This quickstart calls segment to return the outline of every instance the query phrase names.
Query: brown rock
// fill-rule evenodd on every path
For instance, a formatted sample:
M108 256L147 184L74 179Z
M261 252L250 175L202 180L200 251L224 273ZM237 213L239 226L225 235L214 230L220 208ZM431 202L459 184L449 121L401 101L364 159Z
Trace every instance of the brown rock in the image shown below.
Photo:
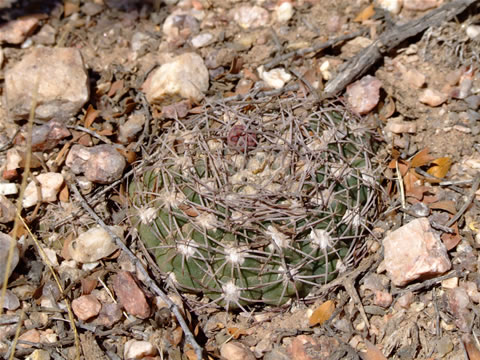
M94 295L83 295L78 298L72 301L72 309L76 316L81 320L85 321L99 314L101 308L101 304L98 300Z
M104 303L97 318L95 320L95 324L104 325L102 326L111 327L122 318L123 314L121 305L114 303Z
M151 311L144 292L140 289L131 273L126 271L120 271L114 278L114 289L120 303L128 313L139 318L145 319L150 316Z
M13 221L15 217L16 212L16 208L14 204L6 197L4 195L0 195L0 223L7 223Z
M419 71L415 69L408 69L403 75L405 79L409 84L413 88L420 88L425 84L426 80L426 78L424 74Z
M60 141L65 138L71 135L70 132L65 125L57 120L52 120L47 123L43 125L39 126L35 126L32 131L32 151L43 151L52 149L57 146Z
M7 260L11 243L14 240L8 235L0 232L0 286L2 285L5 277L6 267ZM19 251L15 243L11 265L8 273L8 277L10 276L17 265L19 261Z
M388 234L383 241L384 247L384 261L387 272L393 283L397 286L403 286L414 280L421 278L428 278L443 274L451 268L451 264L445 247L438 235L434 233L427 218L418 218L396 230Z
M437 7L441 4L442 0L404 0L403 5L405 9L419 11L423 11Z
M16 20L12 20L0 26L0 42L4 42L12 44L21 44L37 27L41 16L37 15L28 15L19 18Z
M411 121L404 121L400 118L392 118L390 119L389 119L387 124L385 127L385 131L387 132L391 132L396 134L409 133L416 133L417 130L416 123Z

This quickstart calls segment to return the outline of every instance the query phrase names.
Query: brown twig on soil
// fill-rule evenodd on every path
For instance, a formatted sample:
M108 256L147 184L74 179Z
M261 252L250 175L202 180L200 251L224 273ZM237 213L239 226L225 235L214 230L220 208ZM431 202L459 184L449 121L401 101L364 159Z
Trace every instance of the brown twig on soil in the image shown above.
M444 280L459 276L460 275L460 271L454 270L442 276L441 276L427 280L424 281L420 283L416 283L412 285L405 288L399 289L393 289L391 293L393 294L391 295L403 294L407 292L412 291L412 292L431 287L432 286L439 283Z
M431 11L421 18L410 21L404 24L395 26L380 35L378 39L354 56L342 67L344 70L326 84L323 96L325 98L332 97L341 91L349 84L364 74L378 61L387 53L395 48L405 40L422 32L430 27L438 25L451 19L479 0L456 0Z
M168 309L175 315L179 324L184 332L186 341L191 345L195 352L198 360L202 359L203 350L198 343L197 343L193 334L190 330L187 324L178 308L167 295L164 291L163 292L150 276L140 261L121 240L105 223L94 211L84 199L74 182L70 181L68 184L70 189L74 193L81 205L97 222L102 228L106 230L115 242L118 247L126 254L135 266L141 273L144 279L144 282L168 305Z
M467 200L461 208L445 225L448 227L452 225L460 218L470 205L473 200L474 200L475 196L480 184L480 174L477 174L472 185L471 191L469 195Z
M284 54L277 57L272 60L264 65L265 70L268 70L284 61L289 59L293 57L300 57L305 55L309 53L315 53L341 42L352 39L356 37L364 34L367 30L362 30L353 33L344 35L334 38L322 43L317 44L311 47L301 49Z

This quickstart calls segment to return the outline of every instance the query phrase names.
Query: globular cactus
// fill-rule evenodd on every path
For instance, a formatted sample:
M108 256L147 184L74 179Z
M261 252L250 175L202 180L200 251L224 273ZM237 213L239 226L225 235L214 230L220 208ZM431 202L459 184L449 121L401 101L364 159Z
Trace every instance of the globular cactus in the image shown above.
M316 286L330 281L352 261L356 242L363 234L376 201L376 171L372 163L371 134L342 108L320 109L300 118L292 113L300 104L281 105L263 111L251 111L246 115L233 112L232 108L222 109L224 115L217 115L220 108L184 121L177 121L158 138L153 162L136 175L129 187L132 217L140 238L155 256L160 268L176 288L184 292L202 293L218 304L231 309L257 303L281 305L291 298L303 298Z

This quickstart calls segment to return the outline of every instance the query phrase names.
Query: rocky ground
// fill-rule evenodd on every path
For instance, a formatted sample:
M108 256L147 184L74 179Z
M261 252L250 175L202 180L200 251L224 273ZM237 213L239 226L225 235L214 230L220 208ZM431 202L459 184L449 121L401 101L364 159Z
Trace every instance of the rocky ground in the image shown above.
M90 0L40 1L4 0L0 2L0 86L2 93L0 112L0 284L4 283L0 313L0 355L12 359L197 359L201 350L203 359L480 359L478 308L480 279L478 272L480 241L480 75L480 22L479 1L456 1L454 8L471 4L459 13L441 19L389 49L337 91L330 93L334 80L355 68L350 60L399 26L442 9L452 0L330 1L312 0L246 1L189 0L180 1ZM306 298L290 300L280 306L249 304L231 312L209 300L207 296L175 290L138 235L131 213L135 205L128 187L146 167L158 160L158 146L179 149L197 140L191 131L200 118L227 127L223 140L207 144L256 153L260 135L247 127L260 122L268 131L268 124L293 119L298 122L327 109L338 111L358 129L367 129L377 145L370 153L379 194L363 223L369 229L351 257L332 282L314 287ZM192 207L179 207L188 217L199 217ZM142 208L141 222L155 215ZM257 164L254 174L266 171Z

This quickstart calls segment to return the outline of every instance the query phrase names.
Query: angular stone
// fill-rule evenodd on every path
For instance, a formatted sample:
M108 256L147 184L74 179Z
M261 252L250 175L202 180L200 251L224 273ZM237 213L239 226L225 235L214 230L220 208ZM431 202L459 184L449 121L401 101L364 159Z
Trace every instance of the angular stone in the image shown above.
M12 44L21 44L37 27L40 19L40 15L29 15L18 18L17 20L12 20L0 26L0 42L3 43L4 42Z
M51 48L43 47L34 49L24 56L22 60L5 73L5 99L10 119L28 119L38 78L38 91L36 97L37 103L35 115L37 119L49 120L53 118L65 120L76 114L89 98L88 76L79 50L72 48Z
M158 353L156 349L149 341L140 341L132 339L125 343L124 352L124 359L142 359L148 356L154 356Z
M423 103L432 107L435 107L440 105L447 101L448 97L447 95L437 90L433 89L427 88L420 95L419 100L422 104Z
M225 343L221 346L220 351L221 356L226 359L233 360L254 360L256 359L254 355L246 346L239 342L235 341L230 341L232 342Z
M73 146L67 156L66 165L70 167L73 173L77 174L84 173L87 180L97 183L104 184L109 184L121 178L126 165L126 159L111 145L106 144L94 146L89 148L78 144Z
M443 274L451 268L451 263L448 257L447 250L437 234L434 233L427 218L418 218L396 230L388 234L383 241L384 247L384 261L387 273L395 286L403 286L414 280L434 277Z
M57 200L57 195L60 189L64 182L64 178L60 173L49 172L35 176L40 185L42 199L42 202L52 202ZM24 208L28 208L37 204L38 200L37 184L32 180L27 186L25 190L24 198L22 204Z
M209 86L209 74L202 58L198 55L194 53L186 53L176 57L170 62L164 64L159 68L151 73L142 88L145 91L147 100L151 103L155 103L160 102L166 98L171 96L173 97L178 96L187 99L191 99L195 101L200 101L203 97Z
M131 273L126 271L120 271L114 278L114 290L120 302L127 312L128 313L139 318L144 319L148 318L151 313L149 304L144 293L137 284Z

